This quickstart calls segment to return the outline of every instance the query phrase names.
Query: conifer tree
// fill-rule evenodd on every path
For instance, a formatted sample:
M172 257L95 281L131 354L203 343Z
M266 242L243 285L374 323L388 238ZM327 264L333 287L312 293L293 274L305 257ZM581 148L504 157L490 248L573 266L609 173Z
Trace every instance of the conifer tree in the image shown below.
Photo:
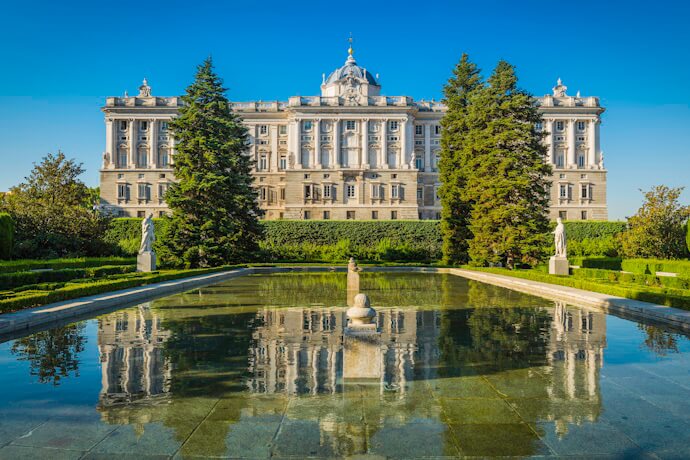
M462 191L466 182L464 165L466 155L471 155L471 149L465 144L471 125L467 116L470 96L483 86L478 67L470 61L467 54L463 54L453 71L453 75L444 87L444 102L448 109L441 123L442 128L441 143L441 156L439 164L439 178L441 183L439 194L442 206L441 219L441 230L443 238L443 262L451 264L465 263L468 259L467 248L471 234L469 227L470 204L462 198Z
M471 203L470 230L473 236L469 243L468 252L473 265L501 264L512 267L516 264L536 264L544 255L544 248L548 246L548 175L552 172L545 160L546 148L542 141L544 134L535 128L541 119L534 98L528 93L517 88L517 78L513 66L504 61L500 61L485 86L472 96L468 112L468 122L475 126L465 139L473 154L468 156L463 167L466 183L462 195L463 201Z
M165 198L173 214L165 228L161 258L163 262L173 266L202 267L214 266L246 259L256 250L261 233L258 218L260 212L251 172L253 162L246 152L247 131L238 116L232 112L221 80L214 71L211 57L198 67L195 80L181 97L183 104L177 117L169 124L176 141L173 169L178 182L170 187Z

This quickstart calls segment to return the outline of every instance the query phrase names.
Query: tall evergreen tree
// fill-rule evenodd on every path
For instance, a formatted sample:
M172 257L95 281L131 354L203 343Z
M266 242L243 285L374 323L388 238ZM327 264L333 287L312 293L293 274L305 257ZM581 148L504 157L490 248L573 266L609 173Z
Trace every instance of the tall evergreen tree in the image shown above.
M178 117L169 124L176 140L176 153L174 157L174 172L178 182L170 187L165 198L173 214L166 226L161 257L164 262L174 266L205 267L246 259L257 249L261 231L258 221L260 211L251 173L253 161L247 154L247 131L238 116L232 112L221 80L214 71L211 57L198 67L195 80L186 90Z
M441 156L439 164L439 176L441 183L439 194L442 206L441 219L441 229L443 237L443 257L445 263L454 264L467 262L468 241L472 237L469 229L470 203L464 200L461 193L465 185L465 157L472 153L465 143L468 133L472 127L467 116L470 96L483 86L479 70L475 64L470 61L467 54L463 54L453 71L453 75L444 87L444 102L448 109L441 123L442 128L441 143Z
M470 227L473 237L470 241L468 251L472 265L503 264L511 267L515 264L534 264L542 258L547 242L549 226L547 216L550 166L545 162L546 148L542 141L545 134L537 130L536 126L541 119L534 98L528 93L517 88L517 78L513 66L501 60L488 80L487 86L475 92L469 105L468 122L474 123L475 129L471 130L466 140L472 151L463 167L467 182L461 197L472 206Z

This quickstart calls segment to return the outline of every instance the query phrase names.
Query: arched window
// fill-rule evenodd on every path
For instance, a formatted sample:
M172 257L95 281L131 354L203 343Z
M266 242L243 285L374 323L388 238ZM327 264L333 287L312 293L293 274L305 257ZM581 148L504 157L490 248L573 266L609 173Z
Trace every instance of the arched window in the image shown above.
M137 153L137 167L140 168L146 168L148 164L148 150L147 146L143 145L139 147Z
M168 167L169 165L169 151L168 146L164 145L159 148L158 156L158 160L157 162L159 167Z
M128 163L127 158L128 157L127 146L123 145L120 145L118 149L117 160L117 164L118 168L126 168Z

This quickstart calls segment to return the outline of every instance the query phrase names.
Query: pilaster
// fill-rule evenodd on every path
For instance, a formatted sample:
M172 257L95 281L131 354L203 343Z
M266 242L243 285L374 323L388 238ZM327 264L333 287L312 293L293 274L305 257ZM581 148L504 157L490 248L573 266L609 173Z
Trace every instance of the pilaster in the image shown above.
M154 169L158 167L158 148L159 126L159 121L155 119L151 119L149 123L150 136L149 136L151 140L149 144L150 146L150 160L148 163Z
M567 162L569 168L577 168L577 156L575 138L576 134L576 130L575 128L577 120L573 118L568 121L568 158Z
M129 158L128 165L130 169L134 169L137 165L136 153L138 141L138 128L136 120L133 118L129 118Z

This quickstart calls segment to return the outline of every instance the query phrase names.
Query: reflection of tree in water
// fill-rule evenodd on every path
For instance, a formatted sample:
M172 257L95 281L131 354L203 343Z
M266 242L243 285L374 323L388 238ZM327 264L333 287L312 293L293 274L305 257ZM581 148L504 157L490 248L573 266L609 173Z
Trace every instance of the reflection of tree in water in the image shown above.
M644 345L658 356L665 356L669 353L679 353L678 342L679 335L667 331L657 326L640 324L636 326L641 330L645 332L646 336L644 340Z
M73 372L75 376L79 376L79 354L83 351L86 340L83 334L84 323L78 323L43 331L18 339L13 342L11 350L13 354L17 355L19 360L29 361L31 375L37 376L40 383L51 383L57 386L62 378L68 377Z
M467 309L445 310L442 317L439 344L441 365L440 374L446 376L474 373L482 373L545 364L551 318L547 310L533 306L535 301L533 297L484 284L471 281L469 283Z

